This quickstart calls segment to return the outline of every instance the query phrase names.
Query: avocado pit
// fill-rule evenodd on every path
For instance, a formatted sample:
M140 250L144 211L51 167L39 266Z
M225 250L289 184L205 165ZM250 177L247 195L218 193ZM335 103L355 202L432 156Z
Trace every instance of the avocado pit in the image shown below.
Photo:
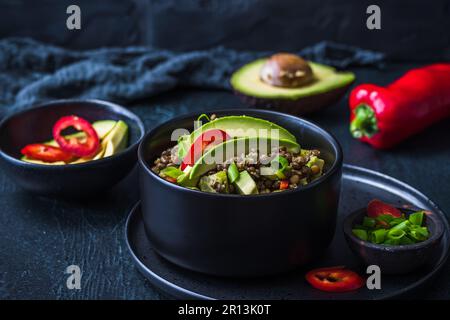
M260 75L260 79L264 82L272 86L288 88L297 88L312 82L313 78L313 72L307 61L297 55L286 53L277 53L279 54L272 55L266 62L261 69Z

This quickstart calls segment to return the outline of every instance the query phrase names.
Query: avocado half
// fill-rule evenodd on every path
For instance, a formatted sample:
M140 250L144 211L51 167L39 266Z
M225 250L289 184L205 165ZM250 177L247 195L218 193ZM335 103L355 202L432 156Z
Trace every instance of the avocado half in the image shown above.
M355 78L354 74L350 72L339 72L332 67L308 61L313 73L313 81L307 84L297 88L289 88L273 86L268 84L261 80L260 75L261 69L269 58L262 58L254 61L243 66L232 75L230 81L234 91L245 103L255 107L269 109L274 109L294 114L301 115L311 113L322 109L337 102L346 92L349 87L353 82Z

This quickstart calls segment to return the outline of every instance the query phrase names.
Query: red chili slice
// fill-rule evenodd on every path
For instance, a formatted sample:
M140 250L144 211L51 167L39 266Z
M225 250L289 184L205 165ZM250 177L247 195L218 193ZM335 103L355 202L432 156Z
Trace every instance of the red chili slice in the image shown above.
M401 217L402 215L401 211L394 207L377 199L375 199L370 201L367 207L367 215L372 218L375 218L381 215L390 215L397 218Z
M206 148L215 145L219 144L229 139L230 137L225 131L218 129L212 129L206 131L199 136L191 146L188 152L185 156L180 166L180 169L183 170L188 166L193 166L197 160L201 157Z
M99 139L95 130L88 121L75 115L61 117L55 124L53 128L53 136L55 140L64 151L79 157L88 157L94 155L97 151L99 147ZM82 139L74 137L68 139L61 135L62 131L70 127L72 127L79 131L83 131L86 135Z
M72 155L64 151L60 148L48 145L42 144L36 143L38 144L30 144L24 147L21 151L22 154L29 158L42 161L51 163L60 161L69 162L73 158Z
M306 280L315 288L323 291L332 292L343 292L356 290L360 288L364 285L364 279L355 272L346 268L342 266L335 266L337 267L332 267L315 269L310 271L306 275Z

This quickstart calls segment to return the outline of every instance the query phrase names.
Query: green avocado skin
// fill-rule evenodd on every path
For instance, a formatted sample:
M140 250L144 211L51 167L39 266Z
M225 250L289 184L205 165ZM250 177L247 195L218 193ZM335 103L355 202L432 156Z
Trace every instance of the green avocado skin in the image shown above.
M230 139L209 149L194 165L190 171L190 179L192 180L201 176L216 166L216 162L212 162L211 159L218 159L224 161L228 159L230 155L235 156L242 154L248 154L252 148L258 148L264 146L268 153L274 145L283 146L287 148L287 150L293 153L298 153L301 149L299 144L290 140L253 137L245 137L243 138Z
M224 131L233 138L252 137L268 137L296 142L296 137L283 127L266 120L243 115L238 116L226 116L215 119L206 123L194 131L189 135L185 135L180 138L178 142L179 151L178 155L180 159L183 159L192 143L204 132L211 129L219 129Z

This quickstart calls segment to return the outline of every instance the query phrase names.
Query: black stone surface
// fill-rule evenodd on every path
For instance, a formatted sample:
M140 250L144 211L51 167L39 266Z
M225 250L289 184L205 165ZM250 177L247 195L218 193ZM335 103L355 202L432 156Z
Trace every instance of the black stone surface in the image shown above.
M136 175L131 175L106 195L96 195L93 200L83 202L51 199L28 194L18 188L0 171L0 298L19 299L86 299L90 298L157 299L162 297L136 269L126 249L123 230L126 216L138 198ZM348 129L349 114L346 99L320 113L309 118L332 132L342 144L345 162L380 171L406 182L424 193L446 212L450 213L450 170L448 164L450 157L449 131L450 119L445 120L390 151L378 151L351 138ZM161 96L143 101L130 108L142 118L148 129L176 115L193 111L205 112L217 108L242 106L241 102L229 92L177 90ZM382 70L356 69L357 83L369 81L386 85L412 65L396 65ZM446 262L442 272L429 289L418 291L416 298L446 299L450 298L450 262ZM63 272L71 264L79 264L83 273L80 290L68 290L66 286L67 275Z

